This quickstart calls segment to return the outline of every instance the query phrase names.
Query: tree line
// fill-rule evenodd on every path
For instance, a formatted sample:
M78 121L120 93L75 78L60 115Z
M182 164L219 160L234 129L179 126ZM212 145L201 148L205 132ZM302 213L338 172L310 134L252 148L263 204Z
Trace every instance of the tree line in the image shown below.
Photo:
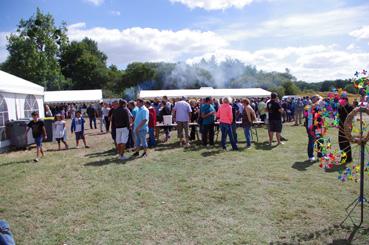
M103 89L105 97L133 96L138 89L168 89L208 87L221 88L237 88L258 87L277 92L280 96L297 94L306 91L330 91L334 88L343 88L349 92L357 92L349 80L339 80L310 83L299 81L287 69L283 72L268 72L261 70L257 70L255 66L247 65L236 59L228 59L222 62L217 62L214 57L209 60L202 60L195 64L156 62L135 62L127 65L125 69L119 69L114 65L108 65L106 54L99 50L97 42L86 37L80 41L69 41L67 34L67 26L65 22L57 26L52 15L37 9L35 14L26 20L21 19L15 32L8 37L7 49L9 54L6 60L0 65L0 69L7 72L43 86L49 91L56 90L81 89Z

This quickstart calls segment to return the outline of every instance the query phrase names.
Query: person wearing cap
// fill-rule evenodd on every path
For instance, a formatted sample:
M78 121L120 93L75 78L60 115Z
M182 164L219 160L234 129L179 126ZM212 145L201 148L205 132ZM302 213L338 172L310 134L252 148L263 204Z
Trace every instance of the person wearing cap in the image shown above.
M177 124L177 132L181 147L183 145L186 147L190 146L189 145L189 122L191 118L192 109L191 108L190 104L187 102L185 97L182 97L181 100L176 102L173 109L173 119L174 117ZM184 135L183 133L184 130Z
M340 104L338 109L339 117L339 126L338 139L340 150L346 153L347 158L346 159L346 163L348 163L352 162L352 154L350 142L347 138L344 131L344 123L349 113L353 110L353 106L350 105L347 97L347 93L342 93L341 98L339 101Z

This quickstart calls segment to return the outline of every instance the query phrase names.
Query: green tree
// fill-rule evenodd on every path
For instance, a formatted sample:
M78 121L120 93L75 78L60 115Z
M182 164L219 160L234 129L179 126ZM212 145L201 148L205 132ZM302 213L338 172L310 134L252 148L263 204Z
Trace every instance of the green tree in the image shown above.
M107 56L103 52L99 51L98 47L96 42L90 39L86 38L79 42L74 40L71 44L63 48L60 61L60 64L63 75L73 81L72 88L75 89L96 89L105 88L109 80L109 70L106 65Z
M286 95L296 95L301 92L300 91L300 90L295 83L291 81L287 81L282 84L282 86L284 89L285 96Z
M60 51L68 42L66 25L64 22L60 27L56 27L52 15L42 13L38 8L36 13L27 20L21 19L18 25L16 33L9 35L7 49L10 54L2 66L3 70L43 86L48 90L61 89L68 84L61 73L58 61L60 57Z

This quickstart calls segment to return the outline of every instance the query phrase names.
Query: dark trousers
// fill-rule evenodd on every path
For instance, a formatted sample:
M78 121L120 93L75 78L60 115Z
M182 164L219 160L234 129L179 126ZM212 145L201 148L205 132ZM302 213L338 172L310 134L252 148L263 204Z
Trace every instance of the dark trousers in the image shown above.
M106 131L107 133L109 131L110 125L109 117L104 117L104 119Z
M210 145L214 145L214 124L211 124L207 125L202 125L202 143L205 147L209 142Z
M191 126L190 137L189 139L192 141L196 140L196 130L197 132L196 126Z
M94 128L97 129L96 122L96 117L89 117L89 120L90 128L93 129L93 125L94 123Z
M352 154L350 142L349 142L344 133L344 132L339 131L338 139L339 143L340 150L346 153L347 157L347 162L352 162Z
M227 134L228 136L233 150L238 150L237 144L234 138L234 135L232 129L232 125L230 124L226 124L222 123L220 124L221 136L221 145L223 149L226 149L226 144Z

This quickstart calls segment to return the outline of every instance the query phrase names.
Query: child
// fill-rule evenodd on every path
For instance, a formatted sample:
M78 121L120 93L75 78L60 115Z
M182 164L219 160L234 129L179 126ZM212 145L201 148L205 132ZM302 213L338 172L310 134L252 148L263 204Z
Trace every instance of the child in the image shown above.
M76 139L76 147L78 150L79 146L79 142L82 138L85 148L89 148L89 146L87 146L84 134L84 125L85 121L81 115L81 111L77 111L75 116L72 121L71 130L72 133L75 133Z
M66 133L65 128L65 122L62 118L61 114L56 114L55 118L54 127L55 138L58 143L58 149L60 152L61 148L61 143L62 141L65 146L65 149L69 149L68 145L65 140Z
M35 162L39 162L39 158L44 156L44 153L42 147L42 141L47 139L46 129L45 128L44 123L43 121L39 119L39 113L37 112L32 112L32 118L33 120L28 123L26 133L26 138L30 129L32 129L32 134L36 144L36 149L37 149L36 153L36 157L34 160Z

